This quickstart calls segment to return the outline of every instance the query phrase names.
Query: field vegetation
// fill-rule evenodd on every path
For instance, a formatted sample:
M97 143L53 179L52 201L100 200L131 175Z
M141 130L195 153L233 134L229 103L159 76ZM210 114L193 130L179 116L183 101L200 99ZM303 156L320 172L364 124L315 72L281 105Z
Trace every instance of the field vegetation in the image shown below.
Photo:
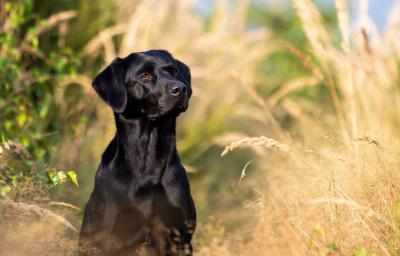
M73 1L56 4L52 1L17 0L0 2L0 238L0 255L75 255L77 236L84 206L92 189L94 176L102 151L115 133L112 112L97 96L91 86L92 78L117 56L125 56L132 52L150 49L166 49L191 67L193 93L189 110L178 119L178 148L188 171L199 218L194 244L195 255L400 255L400 130L399 44L400 4L395 2L385 27L377 27L368 16L368 1L361 0L356 8L351 9L347 0L336 0L330 5L320 5L308 0L292 0L289 4L268 4L257 1L215 1L205 5L199 2L180 0L152 1L119 1L101 0L96 6L89 1Z

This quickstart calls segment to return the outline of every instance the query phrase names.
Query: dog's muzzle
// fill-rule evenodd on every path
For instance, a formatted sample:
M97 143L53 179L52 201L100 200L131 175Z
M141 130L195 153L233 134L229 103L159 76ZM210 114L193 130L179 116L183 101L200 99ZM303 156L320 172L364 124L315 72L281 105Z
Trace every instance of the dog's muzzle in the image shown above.
M176 82L177 83L173 83L170 87L169 92L171 96L178 98L184 97L185 94L187 94L187 88L185 84Z

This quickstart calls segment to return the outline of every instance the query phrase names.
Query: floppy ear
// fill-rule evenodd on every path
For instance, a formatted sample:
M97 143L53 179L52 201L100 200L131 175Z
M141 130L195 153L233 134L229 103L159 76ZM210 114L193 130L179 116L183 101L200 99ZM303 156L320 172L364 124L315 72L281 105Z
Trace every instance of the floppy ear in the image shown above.
M188 66L182 62L176 59L175 58L176 64L177 64L182 78L184 83L188 86L188 96L190 97L192 93L191 82L191 75L190 70Z
M100 97L112 108L114 112L118 113L122 113L125 109L127 102L127 91L125 85L125 75L126 71L123 59L117 57L109 66L104 69L101 73L96 76L92 84L93 87Z

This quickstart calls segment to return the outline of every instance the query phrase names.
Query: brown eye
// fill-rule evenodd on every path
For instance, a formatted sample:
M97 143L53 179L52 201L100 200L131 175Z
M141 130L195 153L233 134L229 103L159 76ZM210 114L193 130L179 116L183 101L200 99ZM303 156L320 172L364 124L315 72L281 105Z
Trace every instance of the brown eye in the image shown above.
M143 81L150 81L152 79L152 75L148 73L144 73L140 75L140 79Z
M173 68L171 70L171 74L174 75L176 75L178 73L177 69Z

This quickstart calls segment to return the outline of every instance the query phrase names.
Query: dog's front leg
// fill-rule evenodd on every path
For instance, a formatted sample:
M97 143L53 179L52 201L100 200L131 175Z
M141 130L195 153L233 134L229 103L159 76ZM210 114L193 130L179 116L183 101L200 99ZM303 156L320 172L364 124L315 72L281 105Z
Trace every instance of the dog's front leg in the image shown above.
M114 223L118 210L115 204L111 202L107 202L95 197L90 200L85 209L84 216L81 228L79 247L80 255L110 255L117 246L116 241L111 235Z
M182 197L178 204L176 200L171 202L175 203L175 207L169 209L169 215L165 216L164 220L170 230L170 237L168 246L170 251L168 255L191 256L193 252L191 241L193 235L196 227L196 215L193 202L189 194L186 198Z

